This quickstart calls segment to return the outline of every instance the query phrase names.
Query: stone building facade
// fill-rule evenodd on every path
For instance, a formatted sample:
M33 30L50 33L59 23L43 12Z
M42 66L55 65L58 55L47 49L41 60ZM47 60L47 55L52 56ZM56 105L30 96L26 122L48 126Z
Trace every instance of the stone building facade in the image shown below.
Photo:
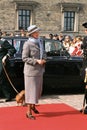
M64 34L69 34L73 36L78 35L84 35L84 28L82 27L82 23L87 22L87 1L85 0L0 0L0 29L3 31L13 32L14 31L19 31L20 27L19 29L19 10L28 10L31 12L28 12L30 16L27 18L27 22L28 22L26 25L28 25L35 24L41 28L42 28L41 33L42 36L45 36L50 33L57 34L55 33L59 34L60 32ZM26 26L24 25L26 24L22 22L23 25ZM23 15L22 13L22 17L23 19ZM69 16L70 13L70 18ZM20 20L22 21L22 19ZM67 16L69 17L66 17Z

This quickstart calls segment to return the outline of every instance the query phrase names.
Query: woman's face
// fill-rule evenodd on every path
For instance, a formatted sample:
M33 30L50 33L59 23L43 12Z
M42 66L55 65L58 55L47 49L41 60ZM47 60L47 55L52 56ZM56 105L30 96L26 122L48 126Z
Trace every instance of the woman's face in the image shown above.
M31 34L31 36L37 39L39 36L39 32L35 32Z

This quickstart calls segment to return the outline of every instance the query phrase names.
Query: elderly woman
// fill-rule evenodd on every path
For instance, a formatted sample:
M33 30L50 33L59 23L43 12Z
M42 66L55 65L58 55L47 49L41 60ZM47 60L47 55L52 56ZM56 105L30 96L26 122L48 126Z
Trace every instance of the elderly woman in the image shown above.
M25 102L27 105L28 109L26 115L27 118L31 119L35 119L35 116L32 115L32 111L34 111L34 113L39 114L39 112L36 108L35 104L39 103L38 102L39 97L40 98L42 91L43 76L44 68L46 60L44 58L45 54L44 52L42 39L39 38L39 34L40 28L39 29L36 25L32 25L28 27L28 31L29 37L28 41L26 41L23 47L22 58L22 59L24 63L24 72L25 88Z

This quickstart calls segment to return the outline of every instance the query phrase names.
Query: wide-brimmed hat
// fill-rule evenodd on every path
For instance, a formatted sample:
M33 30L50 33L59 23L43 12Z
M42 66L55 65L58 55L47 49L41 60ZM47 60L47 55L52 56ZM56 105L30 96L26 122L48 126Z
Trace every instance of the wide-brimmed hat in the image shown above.
M87 28L87 22L86 22L81 25L85 28Z
M40 28L35 25L32 25L27 28L28 32L29 35L35 32L37 32L41 30Z

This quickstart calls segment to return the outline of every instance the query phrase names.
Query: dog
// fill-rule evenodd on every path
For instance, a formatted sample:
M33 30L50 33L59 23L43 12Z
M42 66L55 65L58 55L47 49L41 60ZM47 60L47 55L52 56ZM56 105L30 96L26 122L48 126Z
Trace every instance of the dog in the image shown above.
M15 98L16 101L19 107L19 105L23 106L25 102L25 90L23 90L17 94Z

